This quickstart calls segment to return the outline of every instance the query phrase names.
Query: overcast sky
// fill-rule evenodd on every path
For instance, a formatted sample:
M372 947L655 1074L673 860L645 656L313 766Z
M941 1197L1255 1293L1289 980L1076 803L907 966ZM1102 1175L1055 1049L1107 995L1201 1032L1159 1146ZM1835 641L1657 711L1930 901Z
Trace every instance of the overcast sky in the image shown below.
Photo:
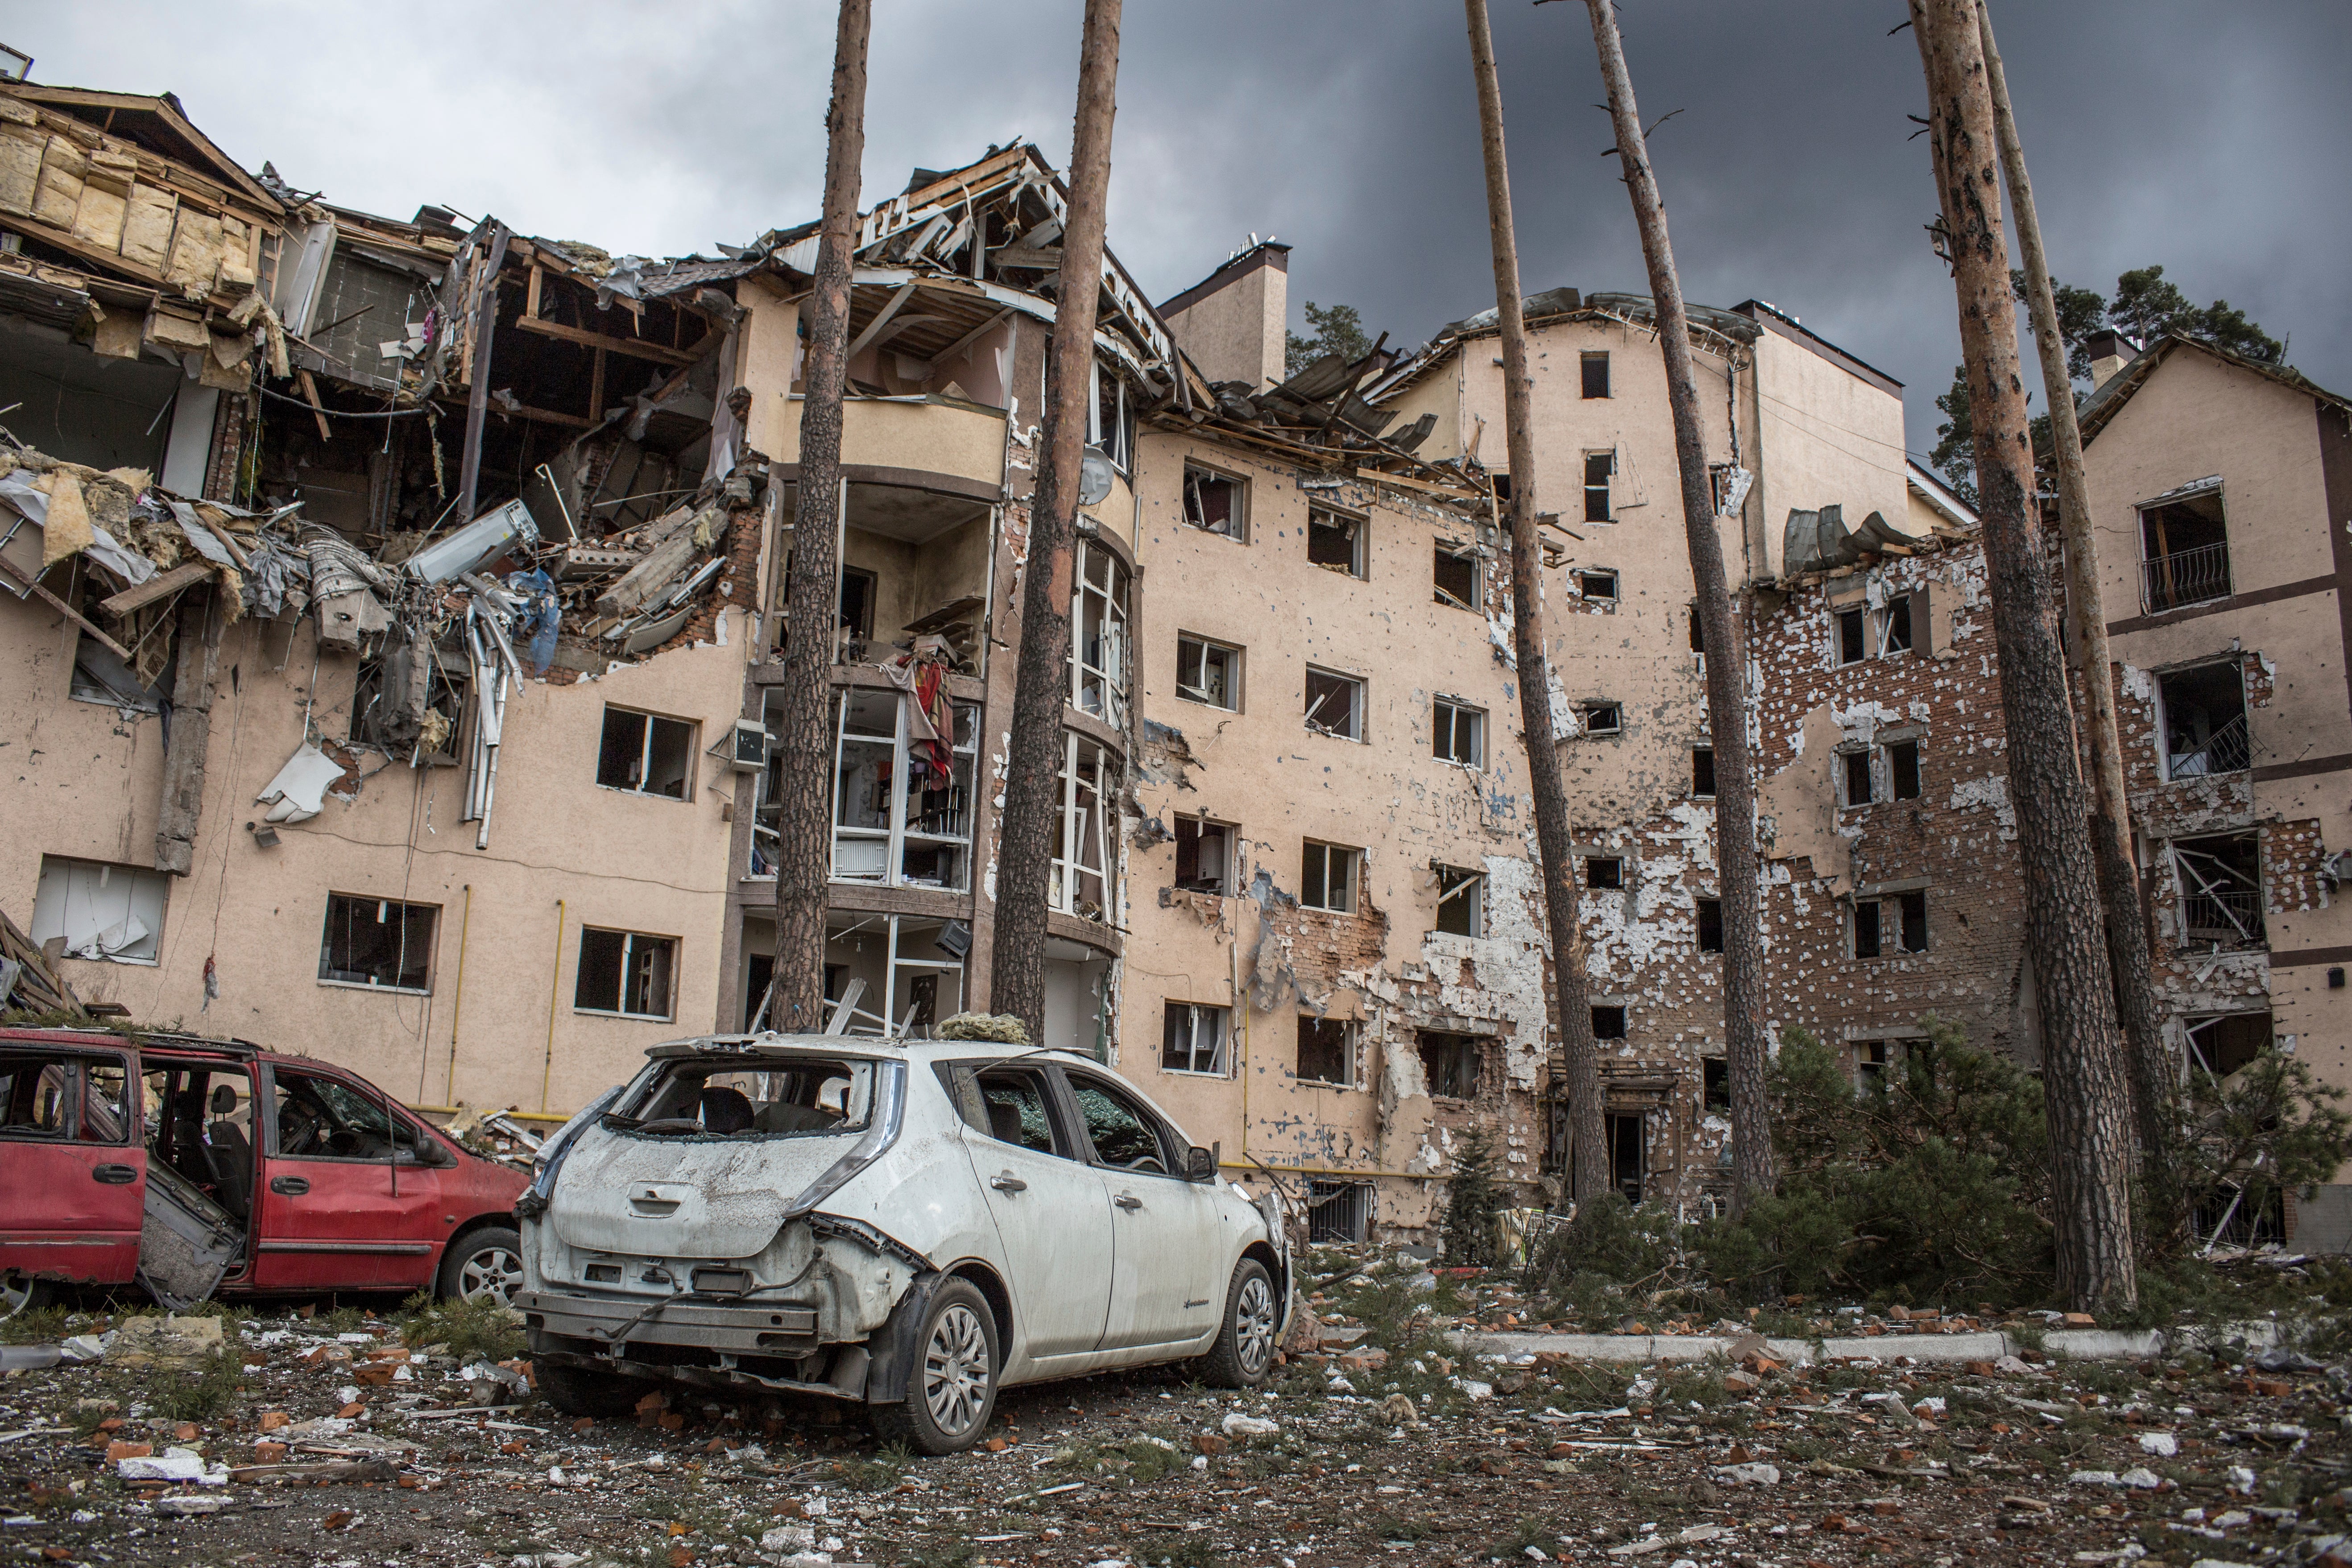
M0 0L0 40L36 56L36 81L179 95L193 120L236 159L342 204L404 218L425 201L620 252L683 254L815 216L835 8L824 0L336 5L280 0ZM1442 0L1135 0L1128 5L1112 180L1111 246L1156 300L1194 283L1255 232L1292 242L1291 302L1350 302L1401 343L1493 302L1475 109L1460 7ZM2158 262L2200 303L2223 296L2291 343L2291 361L2323 384L2351 393L2352 13L2340 0L2001 0L1995 16L2058 276L2109 292L2118 270ZM1680 110L1652 142L1689 297L1723 306L1759 296L1906 383L1911 446L1927 448L1958 352L1953 294L1922 230L1935 208L1923 143L1907 140L1925 94L1901 0L1622 0L1628 50L1645 120ZM898 192L913 166L950 167L1018 134L1066 159L1081 10L1080 0L876 0L865 201ZM1643 260L1614 160L1583 5L1494 0L1526 286L1644 290Z

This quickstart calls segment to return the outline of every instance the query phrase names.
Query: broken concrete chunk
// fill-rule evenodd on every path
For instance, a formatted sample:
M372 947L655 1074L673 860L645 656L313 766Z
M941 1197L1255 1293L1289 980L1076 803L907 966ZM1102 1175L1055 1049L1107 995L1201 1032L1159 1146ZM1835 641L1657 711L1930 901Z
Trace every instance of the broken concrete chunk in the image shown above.
M120 1325L106 1352L110 1360L124 1367L161 1366L184 1369L195 1367L226 1346L221 1318L146 1314L128 1319Z
M1751 1462L1726 1467L1715 1472L1717 1479L1732 1485L1771 1487L1779 1485L1782 1475L1777 1466L1767 1462Z
M1273 1435L1279 1430L1278 1424L1273 1420L1250 1416L1237 1411L1225 1415L1222 1423L1222 1430L1227 1437Z

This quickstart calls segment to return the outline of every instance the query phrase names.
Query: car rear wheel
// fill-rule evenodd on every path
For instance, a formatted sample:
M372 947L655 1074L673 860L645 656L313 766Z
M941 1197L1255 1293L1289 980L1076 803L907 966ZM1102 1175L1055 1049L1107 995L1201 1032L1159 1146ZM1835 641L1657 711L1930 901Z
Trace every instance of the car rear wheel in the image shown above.
M502 1305L511 1305L514 1293L523 1286L523 1269L519 1232L509 1226L489 1226L470 1233L450 1247L441 1265L436 1291L442 1300L493 1300Z
M54 1286L20 1272L0 1273L0 1321L47 1306L55 1298Z
M531 1371L540 1395L560 1412L572 1416L609 1417L631 1415L646 1394L656 1390L649 1381L535 1358Z
M915 1339L917 1355L901 1404L869 1405L869 1419L880 1442L903 1443L923 1454L940 1457L971 1447L985 1427L995 1397L998 1347L993 1314L982 1292L967 1279L949 1279L929 1300Z
M1213 1386L1256 1388L1267 1381L1273 1363L1279 1315L1274 1284L1263 1263L1246 1257L1238 1263L1231 1279L1223 1319L1215 1346L1200 1362L1203 1382Z

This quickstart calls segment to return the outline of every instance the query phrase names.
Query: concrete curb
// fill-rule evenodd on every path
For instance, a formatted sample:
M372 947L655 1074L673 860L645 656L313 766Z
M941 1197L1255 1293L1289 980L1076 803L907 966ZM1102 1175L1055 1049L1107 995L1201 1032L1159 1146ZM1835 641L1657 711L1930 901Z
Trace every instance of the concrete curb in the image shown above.
M1463 1335L1461 1342L1468 1353L1510 1357L1536 1352L1612 1363L1693 1362L1727 1352L1738 1338L1709 1335L1611 1335L1549 1333L1496 1333ZM1864 1358L1890 1361L1901 1355L1929 1363L1992 1361L2027 1348L2022 1341L1995 1331L1963 1333L1837 1337L1820 1341L1778 1338L1765 1340L1768 1353L1787 1364L1811 1364L1822 1360ZM2048 1331L2040 1348L2053 1358L2066 1360L2140 1359L2201 1343L2205 1336L2194 1331L2142 1331L2134 1332L2081 1328ZM2275 1323L2256 1321L2231 1326L2226 1337L2243 1338L2251 1348L2264 1349L2278 1342Z

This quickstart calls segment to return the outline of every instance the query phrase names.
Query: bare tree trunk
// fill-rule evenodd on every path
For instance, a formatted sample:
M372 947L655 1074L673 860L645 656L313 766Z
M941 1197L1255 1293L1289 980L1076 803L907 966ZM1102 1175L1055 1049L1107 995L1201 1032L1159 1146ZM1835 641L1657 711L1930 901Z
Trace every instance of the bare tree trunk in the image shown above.
M1032 499L1005 798L992 960L992 1008L1021 1018L1034 1040L1043 1040L1045 957L1051 866L1061 825L1057 784L1066 751L1063 716L1070 689L1072 542L1092 389L1093 343L1099 298L1121 17L1121 0L1087 0L1055 321L1047 365L1040 468Z
M2154 991L2152 962L2129 837L2130 820L2084 460L2063 342L2032 193L1989 14L1979 0L1979 26L1997 137L2027 282L2027 302L2050 410L2073 636L2069 644L2084 695L2093 765L2094 809L2089 824L2105 916L2106 944L2126 1039L2143 1173L2151 1196L2172 1186L2156 1169L2166 1145L2164 1110L2173 1087Z
M824 956L831 840L832 708L829 675L838 616L837 538L842 503L841 449L852 271L862 151L871 0L841 0L832 98L827 116L828 156L814 285L803 307L808 328L797 488L788 585L775 899L775 950L769 1026L785 1032L816 1032L824 1029Z
M2130 1114L2106 949L2098 933L2097 876L2086 823L2088 810L2074 743L2057 616L2038 518L2032 507L2032 461L2000 193L1993 118L1976 0L1908 0L1928 90L1930 146L1955 279L2005 723L2009 790L2018 818L2030 946L2040 1003L2059 1291L2074 1310L2126 1307L2137 1300L2130 1189Z
M1720 540L1689 338L1689 328L1661 194L1647 153L1632 80L1610 0L1587 0L1622 167L1643 242L1666 375L1675 440L1687 546L1705 653L1710 735L1714 745L1717 849L1723 922L1726 1037L1733 1128L1735 1206L1771 1189L1775 1177L1765 1079L1769 1049L1765 1033L1758 852L1748 732L1747 666L1741 617L1734 610Z
M1571 832L1553 722L1545 624L1531 390L1498 80L1486 0L1465 0L1481 121L1492 251L1503 347L1507 465L1512 482L1509 515L1515 641L1521 716L1554 963L1555 1026L1562 1044L1572 1142L1571 1193L1580 1203L1593 1200L1612 1189L1586 972L1586 949L1580 931Z

